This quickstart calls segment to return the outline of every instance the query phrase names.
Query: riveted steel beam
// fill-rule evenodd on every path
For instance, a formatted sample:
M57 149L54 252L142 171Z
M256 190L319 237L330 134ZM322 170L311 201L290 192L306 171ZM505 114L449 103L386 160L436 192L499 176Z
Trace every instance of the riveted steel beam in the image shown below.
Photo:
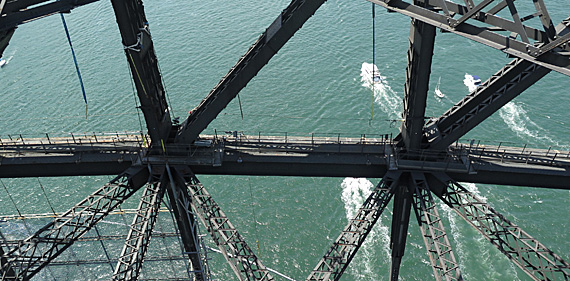
M388 172L372 192L355 215L337 238L331 247L306 279L308 281L339 280L342 275L363 243L392 197L395 189L398 184L399 172Z
M15 278L7 280L28 280L67 249L80 237L89 230L134 193L148 181L149 173L146 167L132 167L89 196L26 239L19 241L18 245L4 254L0 260L2 272L6 272L11 268L15 273Z
M425 134L428 140L430 149L437 150L443 150L462 136L489 117L503 106L550 72L550 70L522 59L515 59L508 64L492 76L474 91L469 94L443 114L440 118L431 121L426 125Z
M326 0L313 0L309 1L301 0L293 0L249 49L246 53L226 75L190 114L183 123L176 138L176 142L183 143L192 143L197 137L237 95L247 84L268 62L294 34L316 11Z
M520 228L508 220L505 216L500 214L487 203L478 198L454 180L443 174L435 174L436 178L446 186L440 191L433 191L460 216L464 219L478 231L502 253L534 280L570 280L570 264Z
M117 262L112 278L112 280L138 280L139 274L142 267L158 214L167 181L165 177L158 174L151 174L151 179L147 182L134 217L129 229L123 248Z
M121 35L125 53L132 75L140 103L140 108L144 115L145 120L152 143L155 148L160 149L167 140L172 124L170 118L170 114L160 73L149 28L148 22L146 19L142 2L137 0L112 0L112 5L115 12L117 22Z

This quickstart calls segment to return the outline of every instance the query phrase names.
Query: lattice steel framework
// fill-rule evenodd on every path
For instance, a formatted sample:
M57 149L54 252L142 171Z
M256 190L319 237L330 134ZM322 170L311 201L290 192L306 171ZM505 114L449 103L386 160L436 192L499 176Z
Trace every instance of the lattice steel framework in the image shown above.
M472 174L474 161L469 154L452 154L456 151L449 146L519 94L553 70L570 77L570 17L554 26L543 0L533 0L535 11L521 18L514 0L466 0L461 5L447 0L367 0L374 4L412 18L407 59L403 120L401 134L384 144L385 163L382 180L310 274L307 280L339 280L389 202L394 199L391 243L392 253L390 280L398 280L401 259L404 254L411 211L415 212L436 280L462 280L462 276L433 199L433 193L455 211L534 280L570 280L570 264L475 196L450 177L448 153L464 166L460 173ZM274 280L269 270L264 266L194 174L187 162L198 158L197 154L183 157L177 151L199 151L199 135L325 1L294 0L275 20L237 63L180 126L172 123L142 2L138 0L112 0L126 55L141 104L151 141L150 147L141 149L130 168L31 236L14 244L3 242L0 248L1 280L29 280L140 188L146 186L113 275L114 280L137 280L163 195L168 194L193 274L197 280L207 280L195 220L199 219L221 251L239 280ZM515 59L439 117L424 123L425 111L436 29L456 34L502 51ZM0 52L4 50L18 25L43 16L67 11L95 0L69 1L18 0L5 3L0 7ZM212 146L210 169L221 166L220 156L223 152L218 143ZM540 30L524 24L531 18L538 18L543 26ZM266 169L265 174L281 175L276 165ZM248 173L233 167L226 167L227 174ZM508 16L502 17L497 14L506 9ZM403 159L413 164L403 165L397 163ZM569 175L556 179L568 182ZM172 152L164 156L165 149Z

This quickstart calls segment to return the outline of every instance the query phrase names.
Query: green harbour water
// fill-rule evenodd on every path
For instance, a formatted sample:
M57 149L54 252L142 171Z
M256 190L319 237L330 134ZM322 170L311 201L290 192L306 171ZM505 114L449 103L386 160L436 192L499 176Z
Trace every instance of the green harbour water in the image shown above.
M244 116L242 121L238 101L234 100L203 133L240 130L247 134L308 135L312 133L350 135L397 134L402 107L410 18L376 8L375 62L387 84L374 92L361 81L361 64L372 61L372 22L370 2L329 0L316 13L240 93ZM67 136L71 133L116 132L137 132L142 129L127 63L110 1L100 1L75 9L65 16L87 93L89 109L85 119L85 107L67 39L59 15L51 16L22 25L16 31L3 56L9 61L0 71L0 138L21 134L25 137ZM298 280L304 280L380 179L219 176L197 175L265 265ZM145 9L172 112L183 119L208 93L288 4L286 0L264 1L246 0L230 2L216 0L204 2L145 1ZM495 145L502 141L513 146L570 150L569 77L552 72L464 137ZM498 211L566 260L570 260L570 192L566 190L472 184L466 185ZM426 116L438 117L469 92L463 82L465 73L475 74L485 80L510 61L504 53L450 33L437 32ZM10 195L22 213L50 213L50 203L59 211L65 211L110 180L113 176L1 179L6 188L0 191L0 214L16 214ZM525 274L457 215L438 202L440 212L466 280L530 280ZM341 280L389 280L391 204L389 205ZM402 280L435 280L419 229L412 214L407 246L400 273ZM33 280L107 280L112 274L110 264L83 267L51 267L36 276ZM142 278L185 277L183 262L178 260L174 266L163 262L147 262L142 272ZM49 221L40 219L24 223L18 219L0 223L0 231L9 238L24 237ZM98 225L98 231L109 235L124 234L132 216L111 216ZM100 247L89 248L87 243L72 246L60 259L97 259L105 256ZM221 255L210 252L213 280L237 280ZM181 253L175 239L152 238L150 256L167 252ZM555 25L570 14L568 0L545 1ZM162 212L156 231L174 231L169 215ZM105 243L108 254L117 257L124 241L113 240ZM432 91L440 78L444 99L437 98ZM136 194L122 208L135 208L138 200ZM534 8L532 1L520 1L523 7Z

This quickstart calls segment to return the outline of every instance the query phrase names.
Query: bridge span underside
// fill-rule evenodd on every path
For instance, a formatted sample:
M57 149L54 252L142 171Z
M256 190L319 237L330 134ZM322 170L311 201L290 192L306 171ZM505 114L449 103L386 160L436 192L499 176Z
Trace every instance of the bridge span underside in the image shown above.
M424 151L415 156L408 153L402 156L393 139L385 138L306 137L262 136L219 137L203 135L197 145L167 145L165 155L143 156L145 151L143 139L140 135L117 136L107 135L66 138L4 140L0 148L0 177L6 178L21 177L105 175L119 174L135 163L159 165L168 157L169 163L189 166L196 174L213 174L265 176L346 177L380 178L390 170L444 172L461 182L568 189L567 180L570 176L570 152L548 149L531 149L522 147L458 144L449 148L445 153Z

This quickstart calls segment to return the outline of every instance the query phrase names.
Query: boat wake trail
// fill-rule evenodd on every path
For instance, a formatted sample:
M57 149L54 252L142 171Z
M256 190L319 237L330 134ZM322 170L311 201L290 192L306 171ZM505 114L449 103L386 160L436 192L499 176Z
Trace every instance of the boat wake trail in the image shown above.
M400 106L400 97L391 88L387 83L385 77L380 75L381 82L374 82L372 73L375 68L373 64L364 62L361 69L361 78L362 86L371 90L374 94L374 99L375 103L379 105L383 112L387 114L390 119L395 119L399 117L401 111Z
M355 280L381 280L379 275L380 269L389 266L390 256L389 242L390 238L388 227L382 224L381 216L378 221L369 234L366 240L361 247L358 253L350 264L348 272L355 277ZM343 190L342 195L342 200L344 204L347 218L349 220L353 219L356 213L370 194L374 186L371 182L364 178L345 178L341 185ZM381 247L382 251L378 251Z
M449 221L451 229L451 236L455 242L451 242L455 247L454 251L456 259L459 263L460 269L465 280L473 279L471 275L477 276L482 272L489 274L489 280L519 280L516 270L511 262L504 258L502 254L492 248L487 240L474 229L469 227L451 208L441 201L438 206L442 211L442 217L447 217ZM478 187L472 183L462 183L460 184L482 201L487 203L487 198L482 196ZM466 269L465 264L469 265Z
M553 145L560 147L566 147L548 136L547 130L546 130L531 120L528 115L526 110L524 110L522 106L513 102L509 102L500 109L499 113L501 117L511 130L517 134L521 139L528 140L538 141L543 144L548 145Z

